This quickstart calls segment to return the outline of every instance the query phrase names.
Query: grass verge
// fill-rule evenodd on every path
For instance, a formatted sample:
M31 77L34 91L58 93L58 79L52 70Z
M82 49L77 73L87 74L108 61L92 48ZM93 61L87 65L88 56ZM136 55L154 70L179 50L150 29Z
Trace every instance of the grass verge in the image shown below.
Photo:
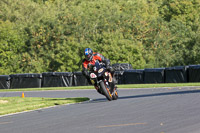
M200 86L200 83L162 83L158 84L129 84L121 85L117 85L119 89L120 88L151 88L168 87L176 87L193 86ZM94 87L92 86L76 86L74 87L57 87L41 88L27 88L11 89L0 89L0 92L15 91L38 91L55 90L67 90L84 89L94 89Z
M81 102L89 100L89 98L47 98L31 97L27 97L23 98L19 97L0 97L0 115L2 115L19 112L33 110L41 108L53 106L58 105L69 104Z

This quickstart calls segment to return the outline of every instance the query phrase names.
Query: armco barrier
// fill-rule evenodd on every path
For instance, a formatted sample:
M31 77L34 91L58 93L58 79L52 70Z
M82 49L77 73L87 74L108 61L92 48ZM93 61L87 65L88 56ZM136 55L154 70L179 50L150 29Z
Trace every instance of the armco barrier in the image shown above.
M156 68L152 69L144 69L144 83L164 83L164 72L165 68Z
M0 75L0 89L9 89L10 87L10 76L8 75Z
M85 86L89 85L88 81L87 80L83 74L81 73L83 72L73 72L73 86Z
M44 72L46 73L42 73L42 87L65 87L72 86L73 74L72 72Z
M187 81L187 67L185 66L179 66L175 67L165 68L165 83L186 83Z
M32 74L26 73L28 74L16 74L10 75L10 80L11 80L10 84L10 88L40 88L41 86L41 76L42 78L41 74Z
M143 76L144 70L125 70L123 74L124 85L125 84L139 84L144 83L144 77Z
M188 78L188 82L200 82L200 65L190 65L188 68L188 76L189 74Z

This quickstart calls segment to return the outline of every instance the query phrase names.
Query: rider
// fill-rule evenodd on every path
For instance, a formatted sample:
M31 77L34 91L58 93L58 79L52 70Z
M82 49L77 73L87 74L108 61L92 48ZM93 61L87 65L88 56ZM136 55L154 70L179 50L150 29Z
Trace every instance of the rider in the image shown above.
M110 73L111 71L112 76L114 73L114 71L110 64L110 60L107 59L102 55L98 53L92 51L92 49L88 48L86 48L84 52L85 57L82 64L82 71L83 75L87 78L87 80L89 83L90 85L91 83L88 71L88 64L94 64L96 60L97 60L104 63L106 67L106 68ZM96 85L94 85L97 91L102 94ZM113 80L113 88L112 88L113 90L115 86L116 89L115 84Z

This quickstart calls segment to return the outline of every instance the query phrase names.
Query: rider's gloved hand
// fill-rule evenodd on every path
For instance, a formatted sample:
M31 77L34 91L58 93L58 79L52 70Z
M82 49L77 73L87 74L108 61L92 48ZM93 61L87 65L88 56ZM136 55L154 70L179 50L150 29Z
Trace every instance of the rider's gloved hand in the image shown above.
M82 73L86 78L89 84L92 85L91 80L90 82L90 77L88 71L84 70L86 71L82 71Z
M92 85L91 81L89 77L86 77L87 81L88 81L89 85Z

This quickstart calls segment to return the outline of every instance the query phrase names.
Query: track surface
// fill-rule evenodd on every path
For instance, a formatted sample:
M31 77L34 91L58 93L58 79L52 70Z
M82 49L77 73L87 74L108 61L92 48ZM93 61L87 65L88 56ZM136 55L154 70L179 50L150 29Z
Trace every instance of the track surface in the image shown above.
M134 133L200 133L200 87L183 87L181 88L159 88L155 89L151 88L145 89L119 89L119 94L120 96L118 100L109 102L94 90L85 90L63 91L54 91L32 92L25 92L25 97L88 97L92 99L91 101L72 105L65 105L44 109L37 110L13 115L3 116L0 117L0 132L3 133ZM1 92L0 97L16 96L20 96L22 92Z

